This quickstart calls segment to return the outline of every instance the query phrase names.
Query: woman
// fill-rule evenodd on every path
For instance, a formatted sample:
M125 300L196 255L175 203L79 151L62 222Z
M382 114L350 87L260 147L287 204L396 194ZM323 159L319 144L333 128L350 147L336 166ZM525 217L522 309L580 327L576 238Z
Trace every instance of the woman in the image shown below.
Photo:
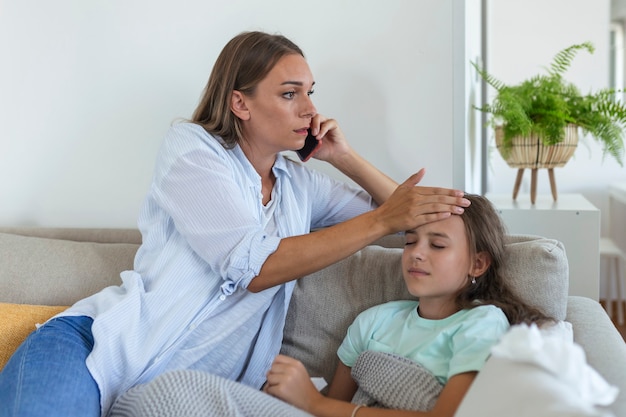
M258 32L237 35L224 48L216 62L203 97L191 121L171 126L158 156L154 176L138 222L144 241L136 256L134 270L122 272L122 286L111 287L81 301L34 332L16 352L0 376L0 404L7 404L0 415L92 416L105 415L118 395L167 371L183 369L203 370L259 389L265 381L265 375L280 347L282 330L294 280L344 258L382 236L458 214L469 204L460 191L415 186L425 174L421 171L399 186L358 155L348 144L335 121L319 115L310 98L315 83L301 50L285 37ZM360 185L362 189L352 188L282 156L279 152L302 148L308 129L323 143L314 157L326 161ZM309 234L312 228L323 229Z
M498 271L504 260L504 243L505 229L497 212L486 198L475 195L465 195L472 202L463 214L408 230L402 258L402 270L405 283L410 294L419 297L419 301L392 301L366 310L355 319L338 351L340 361L326 397L322 396L312 384L306 371L300 361L281 355L277 357L269 373L265 391L294 405L315 416L377 417L414 416L452 417L477 374L490 354L491 348L508 329L510 324L548 322L553 320L514 295ZM414 360L429 372L435 381L443 386L432 409L412 410L384 410L350 403L359 386L351 371L360 356L369 351L382 352ZM407 385L406 390L416 389Z

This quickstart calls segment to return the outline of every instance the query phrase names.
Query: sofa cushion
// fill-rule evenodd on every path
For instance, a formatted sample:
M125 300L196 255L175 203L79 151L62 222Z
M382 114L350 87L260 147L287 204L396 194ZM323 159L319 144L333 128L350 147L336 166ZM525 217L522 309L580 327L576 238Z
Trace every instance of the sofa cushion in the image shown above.
M0 370L2 369L12 354L27 336L36 329L36 324L45 322L46 320L67 308L66 306L51 306L29 305L6 303L0 303L0 335L3 335L0 339Z
M401 248L387 248L373 245L367 247L344 260L299 280L296 284L287 317L282 352L302 361L312 376L321 376L330 382L337 364L336 350L344 337L347 329L358 313L371 306L398 299L413 299L405 287L401 269ZM565 317L568 288L568 266L563 245L558 241L535 236L517 236L507 236L506 263L500 272L511 284L513 290L527 302L541 309L547 314L562 321ZM400 245L403 240L395 236L391 245L387 239L386 246Z
M6 302L24 304L69 305L108 286L121 284L120 272L132 268L135 253L140 245L125 243L104 243L82 242L0 233L0 251L3 255L0 261L0 302Z
M507 239L505 263L502 268L501 273L509 284L514 292L530 305L537 307L549 316L559 320L564 320L566 316L569 285L569 268L564 246L560 241L536 236L520 235L509 235Z

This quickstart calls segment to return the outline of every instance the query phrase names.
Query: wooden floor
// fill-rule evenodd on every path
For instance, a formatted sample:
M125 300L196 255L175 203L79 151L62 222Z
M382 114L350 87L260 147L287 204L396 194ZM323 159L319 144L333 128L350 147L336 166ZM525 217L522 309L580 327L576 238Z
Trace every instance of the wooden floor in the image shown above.
M622 336L625 342L626 342L626 324L620 325L614 320L613 323L614 321L615 326Z
M616 325L617 328L620 332L626 343L626 325L621 325L623 326Z
M626 324L619 325L617 322L617 307L614 302L614 304L611 313L612 320L617 329L620 333L626 342ZM623 308L624 314L626 314L626 305L624 305ZM604 300L600 300L600 305L601 303L604 307Z

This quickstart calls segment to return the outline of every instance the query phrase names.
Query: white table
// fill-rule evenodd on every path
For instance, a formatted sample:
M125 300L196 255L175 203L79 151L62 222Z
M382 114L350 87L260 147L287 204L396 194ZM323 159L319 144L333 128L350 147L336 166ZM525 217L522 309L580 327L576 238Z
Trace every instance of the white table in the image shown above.
M570 280L569 289L569 294L589 297L597 301L599 297L599 277L600 269L599 264L600 210L580 194L558 194L558 200L554 201L552 195L538 195L535 204L531 204L529 196L518 196L514 201L510 194L487 194L486 197L491 201L501 214L509 233L514 234L527 234L538 235L559 240L564 244L568 259Z

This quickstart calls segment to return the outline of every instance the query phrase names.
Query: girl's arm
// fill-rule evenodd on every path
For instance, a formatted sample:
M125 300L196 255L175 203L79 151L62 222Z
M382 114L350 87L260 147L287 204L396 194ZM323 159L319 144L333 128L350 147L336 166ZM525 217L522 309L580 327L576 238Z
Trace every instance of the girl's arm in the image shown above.
M334 376L329 386L327 397L350 402L359 387L351 376L351 368L347 366L339 360Z
M283 355L279 355L268 373L267 383L264 390L268 393L281 399L318 417L351 417L356 405L349 402L356 389L356 384L352 379L349 372L350 368L340 363L329 388L329 397L324 397L313 385L304 366L300 361ZM356 412L356 417L453 417L462 400L472 383L477 373L472 371L452 376L443 389L433 409L427 412L385 409L362 407ZM346 381L346 387L339 387L342 381Z

